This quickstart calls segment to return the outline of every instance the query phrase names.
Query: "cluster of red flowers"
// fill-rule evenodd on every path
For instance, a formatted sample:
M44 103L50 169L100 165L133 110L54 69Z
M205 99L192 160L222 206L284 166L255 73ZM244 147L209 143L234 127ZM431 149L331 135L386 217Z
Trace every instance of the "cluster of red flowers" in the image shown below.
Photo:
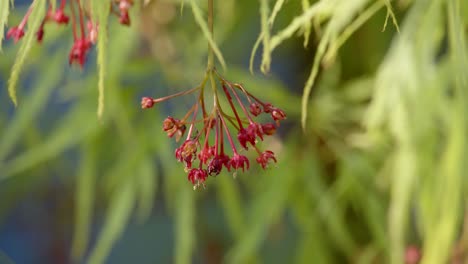
M196 187L203 186L208 176L217 176L225 167L228 171L241 169L247 171L250 167L250 160L239 152L241 148L247 150L251 147L256 151L257 155L255 160L264 170L270 162L277 162L275 155L271 150L261 151L257 145L257 139L263 140L265 136L273 135L282 120L286 118L285 112L269 103L265 103L247 91L241 84L231 83L217 75L220 81L220 91L215 87L212 110L208 112L205 106L204 91L204 83L200 86L180 93L157 99L149 97L143 97L141 103L143 109L150 108L157 103L179 96L199 91L198 99L182 119L167 117L163 123L163 129L169 137L175 137L177 142L185 133L188 127L186 138L180 147L176 149L175 156L178 161L183 163L188 174L188 180ZM258 123L253 119L262 114L269 114L275 123ZM220 96L224 97L229 105L229 113L224 110L220 103ZM231 149L232 157L225 149L225 137ZM237 145L232 135L233 130L237 132ZM199 124L203 128L199 130L195 127ZM243 104L248 102L248 108ZM240 96L245 97L244 102Z
M98 24L92 21L91 17L87 11L83 7L79 0L69 0L69 6L72 24L74 42L69 55L69 64L77 63L82 67L84 65L88 51L97 40L98 30ZM65 8L68 0L61 0L60 4L55 10L51 9L53 4L49 3L47 11L37 32L36 33L36 38L39 43L41 43L45 33L44 28L45 24L50 22L59 24L68 25L70 18L65 14ZM119 22L124 25L130 25L129 10L133 4L133 0L112 0L110 6L111 12L119 17ZM23 37L25 33L24 31L33 7L31 5L27 12L18 26L10 28L7 34L7 38L13 38L15 43L19 41ZM80 34L79 36L77 32L79 26Z

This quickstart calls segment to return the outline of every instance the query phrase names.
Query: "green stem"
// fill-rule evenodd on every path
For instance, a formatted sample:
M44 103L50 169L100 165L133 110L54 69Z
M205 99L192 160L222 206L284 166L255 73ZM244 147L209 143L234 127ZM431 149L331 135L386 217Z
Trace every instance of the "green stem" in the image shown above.
M212 37L214 40L213 23L213 19L214 15L213 8L214 4L214 0L208 0L208 27ZM208 71L211 71L214 67L214 55L213 50L210 44L208 44L208 60L207 67Z

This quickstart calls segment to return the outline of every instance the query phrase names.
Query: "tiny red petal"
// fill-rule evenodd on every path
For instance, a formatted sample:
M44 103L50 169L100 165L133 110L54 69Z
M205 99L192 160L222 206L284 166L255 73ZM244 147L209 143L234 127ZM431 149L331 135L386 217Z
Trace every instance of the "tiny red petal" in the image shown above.
M121 0L119 4L119 7L120 11L128 11L132 5L133 3L132 1L126 0Z
M194 168L190 170L188 174L188 179L193 185L197 186L204 183L208 175L206 171L206 170L199 168Z
M63 9L58 9L53 16L53 19L56 23L61 24L68 24L69 20L69 17L65 15Z
M284 111L280 109L276 108L271 112L271 114L272 118L276 121L278 121L286 119L286 115Z
M260 115L263 111L260 104L256 102L254 102L250 104L250 113L255 116L256 116Z
M73 45L69 55L69 63L70 65L76 62L77 62L82 68L85 62L87 53L91 47L91 43L86 39L82 38L80 39L75 40L74 45Z
M177 143L186 131L186 126L179 119L175 119L169 116L164 120L163 125L163 129L167 134L167 136L171 138L175 135L176 141Z
M41 26L37 32L36 33L36 38L39 43L43 43L42 42L44 35L44 30L42 26Z
M275 134L276 130L276 126L275 125L271 123L266 123L268 124L262 124L262 129L263 133L267 135L271 135Z
M249 142L253 145L255 145L255 134L249 133L249 131L243 128L241 129L240 129L237 136L238 140L242 147L248 150L247 143L248 142Z
M224 166L226 167L229 172L230 170L230 157L224 154L220 154L218 155L217 155L212 159L208 165L208 174L211 176L215 176L219 174L222 170L223 165Z
M186 140L180 147L176 149L175 154L177 160L184 163L186 168L190 168L192 167L192 163L195 159L196 157L197 147L198 143L194 140Z
M129 26L131 22L130 23L130 18L128 12L126 11L122 12L121 12L119 20L120 24Z
M257 163L259 163L262 167L264 169L266 168L270 160L276 163L277 161L275 157L273 152L269 150L266 151L260 154L260 156L256 158Z
M25 33L23 29L16 26L17 27L13 27L7 32L6 39L13 38L15 43L16 43L23 37Z
M89 19L87 22L88 33L88 39L92 44L96 44L97 43L98 33L98 26L97 24L93 24Z
M249 169L250 165L249 161L246 156L240 155L236 153L231 159L230 162L230 166L235 169L243 168L241 169L244 171Z
M254 141L253 145L255 144L255 139L257 135L262 141L263 139L263 133L264 135L263 129L261 125L257 123L250 123L246 130L249 138L250 139Z
M205 164L215 155L215 148L214 146L210 147L208 146L206 146L199 152L198 157L201 162Z

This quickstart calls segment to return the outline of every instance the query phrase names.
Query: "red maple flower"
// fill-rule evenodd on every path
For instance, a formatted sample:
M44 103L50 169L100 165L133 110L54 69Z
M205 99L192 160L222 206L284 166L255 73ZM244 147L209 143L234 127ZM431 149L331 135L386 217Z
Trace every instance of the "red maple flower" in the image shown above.
M56 23L61 24L68 24L69 20L69 17L66 15L65 14L63 9L64 7L61 8L56 10L55 13L51 14L50 16Z
M262 167L264 169L266 168L270 160L275 162L276 164L277 160L275 157L273 152L269 150L264 151L266 152L261 153L259 157L256 158L257 163L259 163Z
M206 171L206 170L199 168L194 168L190 170L188 174L188 180L194 185L194 189L195 188L201 185L204 185L204 183L208 175Z
M21 27L21 25L18 26L10 28L8 32L7 31L6 39L13 38L14 42L16 43L23 37L25 33L23 27Z
M230 161L230 166L235 169L236 169L242 168L243 172L246 168L248 170L250 166L249 160L248 160L246 156L240 155L236 153L233 156Z
M151 108L154 104L171 99L178 96L199 92L198 99L181 120L168 116L163 123L163 129L170 138L177 133L179 138L184 134L186 126L188 131L184 142L175 152L176 159L183 163L189 179L195 188L204 183L208 175L217 177L225 167L228 171L232 169L245 171L250 169L250 162L247 156L239 154L238 148L241 147L247 150L249 146L256 150L259 155L255 160L264 170L270 162L277 162L273 152L269 150L262 152L257 145L257 137L263 140L265 136L273 135L276 131L275 123L259 123L253 119L263 113L270 114L277 124L287 116L282 110L260 100L248 92L242 85L228 82L213 70L212 74L217 74L220 81L221 92L215 91L215 96L223 96L229 104L221 105L219 100L215 97L213 107L207 108L205 104L203 85L192 89L156 99L149 97L143 97L141 102L142 108ZM199 168L192 168L193 164L198 161ZM244 104L246 99L249 103L248 108ZM229 148L225 148L225 142L229 143ZM216 85L212 85L213 89L217 89ZM227 152L232 152L231 158ZM241 99L242 94L245 98ZM228 106L227 110L223 109Z
M69 64L71 65L75 62L79 64L82 68L86 60L86 55L89 50L91 47L91 43L85 38L81 38L76 40L75 39L74 45L73 45L69 55Z

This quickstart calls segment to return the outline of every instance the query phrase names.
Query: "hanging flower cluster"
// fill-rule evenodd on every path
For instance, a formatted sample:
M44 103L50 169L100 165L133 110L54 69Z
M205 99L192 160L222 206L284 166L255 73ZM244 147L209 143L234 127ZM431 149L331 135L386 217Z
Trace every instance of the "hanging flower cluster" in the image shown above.
M36 34L36 38L39 43L42 42L45 32L44 28L47 23L55 23L61 25L68 25L71 16L71 19L74 43L69 54L69 64L78 63L82 68L86 60L86 56L92 46L96 44L98 32L98 24L92 20L90 14L83 7L79 0L68 0L70 17L66 14L65 9L67 4L67 0L60 0L60 5L53 11L52 5L49 1L46 14ZM110 5L111 13L119 17L119 22L124 25L130 25L129 9L133 4L133 0L111 0ZM19 25L11 28L7 33L7 38L12 38L16 44L25 34L25 28L32 10L33 6L31 5Z
M188 126L188 131L184 142L175 151L175 156L178 161L184 164L185 170L188 174L188 180L194 185L194 189L201 186L205 186L205 182L208 176L217 176L224 168L229 171L242 169L244 171L250 169L250 161L246 156L241 154L241 149L247 150L251 147L257 154L255 161L264 169L272 162L277 161L274 153L269 150L261 151L257 145L258 139L263 140L265 136L273 135L282 120L286 118L285 112L269 103L264 102L250 93L240 84L227 81L214 71L219 81L219 88L214 82L214 76L208 73L201 85L192 89L168 96L156 99L149 97L143 97L141 103L143 109L151 108L157 103L162 102L175 97L198 92L198 99L181 120L170 116L163 121L163 129L170 138L175 137L177 142L185 135ZM208 111L205 104L204 87L209 76L213 85L213 108ZM254 119L261 114L266 114L271 116L273 123L259 123ZM222 96L229 106L227 111L219 104ZM229 144L231 151L228 152L225 143Z

